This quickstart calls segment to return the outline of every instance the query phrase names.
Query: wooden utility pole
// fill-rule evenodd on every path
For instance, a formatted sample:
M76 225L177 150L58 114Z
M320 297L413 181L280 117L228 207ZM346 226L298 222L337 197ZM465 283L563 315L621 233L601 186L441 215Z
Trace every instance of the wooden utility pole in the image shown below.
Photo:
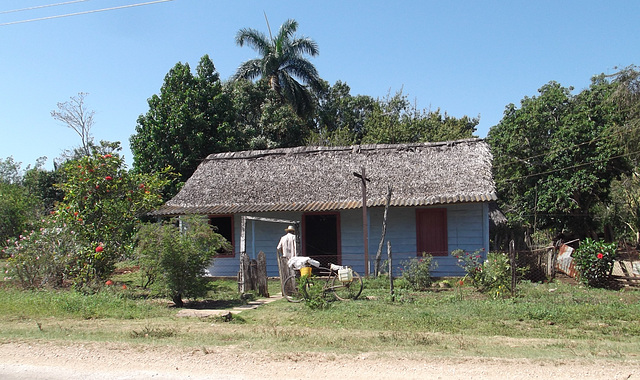
M375 259L374 272L375 277L379 276L381 268L380 269L381 262L381 258L384 241L386 233L387 223L387 219L388 211L391 199L392 189L391 185L387 185L387 194L384 212L383 217L382 234L381 238L376 255Z
M366 186L366 182L371 181L366 177L365 168L361 166L361 173L353 172L354 176L360 178L362 183L362 198L363 220L363 235L364 247L365 269L365 276L368 277L370 273L369 272L369 264L368 241L368 230L367 207Z

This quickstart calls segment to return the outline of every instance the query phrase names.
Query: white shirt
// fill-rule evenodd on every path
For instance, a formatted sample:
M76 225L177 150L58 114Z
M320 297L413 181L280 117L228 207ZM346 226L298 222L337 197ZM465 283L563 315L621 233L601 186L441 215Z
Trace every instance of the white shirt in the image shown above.
M283 256L289 258L296 256L296 238L294 234L289 232L281 238L277 247L277 250L282 252Z

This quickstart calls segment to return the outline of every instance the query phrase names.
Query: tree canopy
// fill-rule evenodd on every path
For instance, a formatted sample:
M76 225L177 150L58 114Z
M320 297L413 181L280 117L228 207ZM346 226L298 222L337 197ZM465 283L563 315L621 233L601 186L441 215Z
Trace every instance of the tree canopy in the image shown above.
M269 87L289 103L300 117L310 116L313 110L313 98L307 86L316 91L321 90L321 79L315 67L304 55L309 55L313 57L319 55L318 43L307 37L295 37L298 26L297 21L290 19L281 25L276 35L267 37L264 33L252 28L244 28L238 31L235 42L240 46L246 45L257 51L260 57L242 63L237 70L233 78L235 80L243 79L250 80L260 78L268 83Z
M575 95L571 94L571 88L566 88L555 82L550 82L539 89L539 96L523 98L519 108L512 104L506 107L503 119L489 131L487 140L491 146L494 157L494 171L500 203L512 224L538 229L548 229L587 236L594 234L597 228L596 207L609 199L611 182L631 169L623 154L623 150L614 137L616 128L626 120L617 103L611 100L618 85L601 76L594 78L590 87Z
M132 153L135 162L134 169L142 173L159 172L170 166L181 176L182 181L186 180L195 170L200 161L211 153L238 149L238 140L237 131L232 124L234 115L231 100L222 90L222 84L210 58L206 55L201 58L196 70L196 75L192 73L188 64L177 63L166 75L159 95L154 95L148 100L149 108L148 112L137 119L136 133L130 139Z

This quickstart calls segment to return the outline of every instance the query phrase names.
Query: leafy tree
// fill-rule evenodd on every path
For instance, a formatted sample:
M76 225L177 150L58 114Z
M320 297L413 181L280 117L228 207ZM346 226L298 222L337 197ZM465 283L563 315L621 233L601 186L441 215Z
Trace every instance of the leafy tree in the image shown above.
M365 119L362 143L400 143L446 141L472 137L479 120L470 118L466 116L460 119L453 118L447 114L441 115L439 109L434 112L429 110L420 110L409 102L406 95L399 91L394 96L390 96L378 101L370 115Z
M612 183L611 202L602 205L600 216L612 229L611 234L625 238L637 247L640 246L640 154L640 116L640 73L637 66L630 66L608 77L616 87L610 99L618 105L620 114L624 115L624 120L614 127L613 136L617 144L624 149L624 154L633 167L631 171Z
M206 295L208 280L204 276L206 268L210 265L218 249L229 245L226 240L212 229L205 220L195 217L182 219L185 226L182 231L176 224L167 222L146 224L142 226L136 236L136 252L139 259L141 269L147 277L149 283L157 282L163 293L170 296L177 307L183 307L183 297L194 298Z
M242 63L232 79L237 80L241 79L252 80L259 77L268 82L270 88L288 102L299 116L309 116L313 110L313 97L305 85L310 86L312 90L317 91L321 89L321 81L316 69L303 55L317 56L319 52L316 42L306 37L294 37L298 27L298 22L290 19L281 26L276 36L268 37L261 32L250 28L241 29L236 36L236 43L240 46L248 45L259 53L260 57Z
M240 139L233 125L233 108L229 97L222 90L222 86L212 61L206 54L201 59L196 69L196 75L192 74L188 64L177 63L166 76L159 95L154 95L148 100L149 111L138 118L136 132L130 140L134 161L134 169L138 172L159 172L170 166L179 174L182 181L188 179L202 160L212 153L237 150ZM174 185L169 191L169 196L178 191Z
M507 106L502 121L490 130L487 138L494 156L494 174L501 203L511 223L537 229L551 229L557 232L566 232L586 236L593 234L597 226L593 217L595 207L608 198L611 181L630 170L612 136L613 129L620 121L621 116L615 103L608 100L616 87L602 77L596 77L589 88L574 96L570 88L566 88L555 82L551 82L540 89L539 97L524 97L520 109L512 104Z
M255 83L247 81L232 81L225 84L225 91L232 100L234 112L236 116L234 122L235 128L238 132L236 148L240 150L251 149L267 149L283 147L303 146L311 130L311 120L299 117L288 104L284 103L280 96L270 89L264 81L259 81Z
M329 145L340 146L356 144L363 140L365 120L371 115L377 103L376 99L363 95L351 96L350 87L345 83L338 81L331 87L327 82L323 82L323 90L318 94L316 124L314 132L309 141L310 145Z
M66 162L61 169L64 181L56 186L65 194L63 200L56 205L56 209L29 233L19 238L8 250L11 257L10 266L24 286L58 286L65 280L70 281L79 288L96 285L111 274L115 264L120 258L131 254L133 235L139 222L138 217L161 204L160 190L169 182L159 174L132 174L126 170L123 159L116 154L88 156Z
M30 227L40 217L40 211L38 199L31 194L28 187L25 185L24 174L21 168L21 163L15 161L12 156L0 161L0 245L9 239L14 238ZM27 168L27 174L31 169Z

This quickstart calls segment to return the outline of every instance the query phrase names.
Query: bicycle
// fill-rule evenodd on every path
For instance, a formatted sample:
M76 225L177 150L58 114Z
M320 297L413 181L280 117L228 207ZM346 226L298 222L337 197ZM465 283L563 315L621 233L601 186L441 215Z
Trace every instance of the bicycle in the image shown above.
M355 300L361 293L363 289L363 283L359 274L348 266L341 266L331 263L329 268L321 267L317 267L320 273L315 277L324 280L322 291L323 296L330 293L340 300ZM290 302L296 303L308 298L309 294L308 289L316 284L311 275L300 276L298 270L297 273L288 277L283 284L283 296Z

